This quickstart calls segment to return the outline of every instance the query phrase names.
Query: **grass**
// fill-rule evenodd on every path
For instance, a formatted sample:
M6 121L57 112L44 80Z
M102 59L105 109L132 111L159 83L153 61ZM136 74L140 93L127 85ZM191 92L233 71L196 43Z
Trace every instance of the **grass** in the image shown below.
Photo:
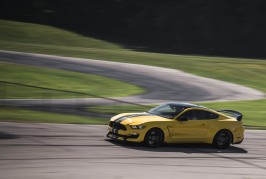
M88 48L93 47L93 48L110 49L120 49L121 47L117 45L92 38L90 38L61 29L43 25L39 25L30 23L24 23L4 20L0 20L0 38L2 43L17 44L23 45L30 44L38 44L59 46L82 47Z
M0 72L1 80L5 81L36 86L40 87L44 87L62 90L66 90L78 92L87 94L89 95L81 95L73 93L69 93L51 90L47 90L35 88L16 85L10 84L0 83L0 98L65 98L88 97L95 97L88 94L99 96L107 97L118 96L127 96L141 93L144 91L138 87L133 85L108 78L100 76L67 71L36 67L32 67L7 63L0 63Z
M262 60L238 58L208 57L185 55L177 55L153 53L142 52L138 52L122 48L121 46L90 38L85 37L62 30L46 26L42 26L33 24L7 21L0 21L0 49L48 54L96 59L123 62L130 63L150 65L163 67L181 70L187 72L201 76L222 80L250 87L266 92L266 60ZM265 125L265 109L266 100L259 100L255 101L226 102L212 103L206 103L211 107L223 109L225 107L238 110L244 113L244 123L247 125ZM57 34L65 34L65 37L55 35ZM119 113L124 111L118 106Z
M106 119L95 118L89 117L83 117L72 115L57 114L55 113L41 112L16 108L0 108L0 121L5 122L11 122L15 121L24 122L32 122L53 123L60 123L81 124L108 124L108 120Z

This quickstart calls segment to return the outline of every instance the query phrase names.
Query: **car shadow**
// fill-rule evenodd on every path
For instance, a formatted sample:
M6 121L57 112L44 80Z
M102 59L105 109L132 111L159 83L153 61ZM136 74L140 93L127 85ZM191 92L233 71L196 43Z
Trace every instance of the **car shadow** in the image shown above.
M147 147L142 143L125 142L119 141L114 141L110 139L107 139L105 140L115 145L125 148L137 150L155 152L176 152L189 153L187 154L194 153L247 153L249 152L244 149L240 148L233 145L232 145L227 149L218 149L209 144L165 144L157 148L151 148Z

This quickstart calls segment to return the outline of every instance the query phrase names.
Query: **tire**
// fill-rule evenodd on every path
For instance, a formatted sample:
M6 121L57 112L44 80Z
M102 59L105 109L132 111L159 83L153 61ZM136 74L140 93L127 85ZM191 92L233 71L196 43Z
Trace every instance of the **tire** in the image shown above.
M147 146L153 148L158 147L162 145L164 141L164 135L162 131L160 129L156 128L154 128L150 129L146 134L145 137L144 142L146 145Z
M215 147L219 148L220 149L225 149L229 148L232 141L232 135L230 131L226 130L222 130L220 131L215 135L213 143Z

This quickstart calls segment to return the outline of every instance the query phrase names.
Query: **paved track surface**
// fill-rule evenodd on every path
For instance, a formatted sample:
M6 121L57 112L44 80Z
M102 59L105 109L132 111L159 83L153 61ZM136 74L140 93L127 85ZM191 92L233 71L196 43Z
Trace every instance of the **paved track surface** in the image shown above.
M245 133L245 139L243 143L238 145L233 146L227 150L217 150L208 145L168 145L155 149L146 148L141 145L130 144L112 143L104 138L108 126L77 125L63 124L40 124L0 122L0 179L34 179L39 178L44 179L48 178L63 179L133 179L146 179L151 178L155 179L170 178L193 178L204 179L208 178L223 179L266 179L266 157L265 153L266 143L265 144L266 131L254 130L247 130Z
M85 73L91 73L108 77L131 83L145 88L147 92L140 95L114 99L136 103L144 103L149 104L160 103L168 101L210 101L233 100L237 100L260 99L265 97L264 93L250 88L230 83L207 78L200 77L186 73L177 70L143 65L131 64L114 62L95 60L76 58L25 53L2 51L0 49L0 61L36 66L60 69ZM92 99L67 99L55 100L51 99L45 100L0 100L0 103L15 105L41 105L45 106L84 105L93 105L114 104L115 101L96 98Z

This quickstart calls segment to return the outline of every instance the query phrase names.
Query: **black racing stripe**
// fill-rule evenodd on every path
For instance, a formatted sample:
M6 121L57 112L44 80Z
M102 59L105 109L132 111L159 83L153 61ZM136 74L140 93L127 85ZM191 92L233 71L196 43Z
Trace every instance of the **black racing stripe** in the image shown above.
M138 114L133 114L125 116L123 116L115 120L114 122L120 123L125 120L129 118L141 116L153 116L151 114L145 113L136 113Z
M115 120L113 121L116 122L120 122L118 121L123 120L123 118L128 118L125 116L121 116L123 117L118 118Z
M145 116L154 116L148 113L136 113L138 114L133 114L126 117L132 118L132 117Z
M120 118L116 120L115 121L115 122L120 123L128 118L127 116L124 116Z

